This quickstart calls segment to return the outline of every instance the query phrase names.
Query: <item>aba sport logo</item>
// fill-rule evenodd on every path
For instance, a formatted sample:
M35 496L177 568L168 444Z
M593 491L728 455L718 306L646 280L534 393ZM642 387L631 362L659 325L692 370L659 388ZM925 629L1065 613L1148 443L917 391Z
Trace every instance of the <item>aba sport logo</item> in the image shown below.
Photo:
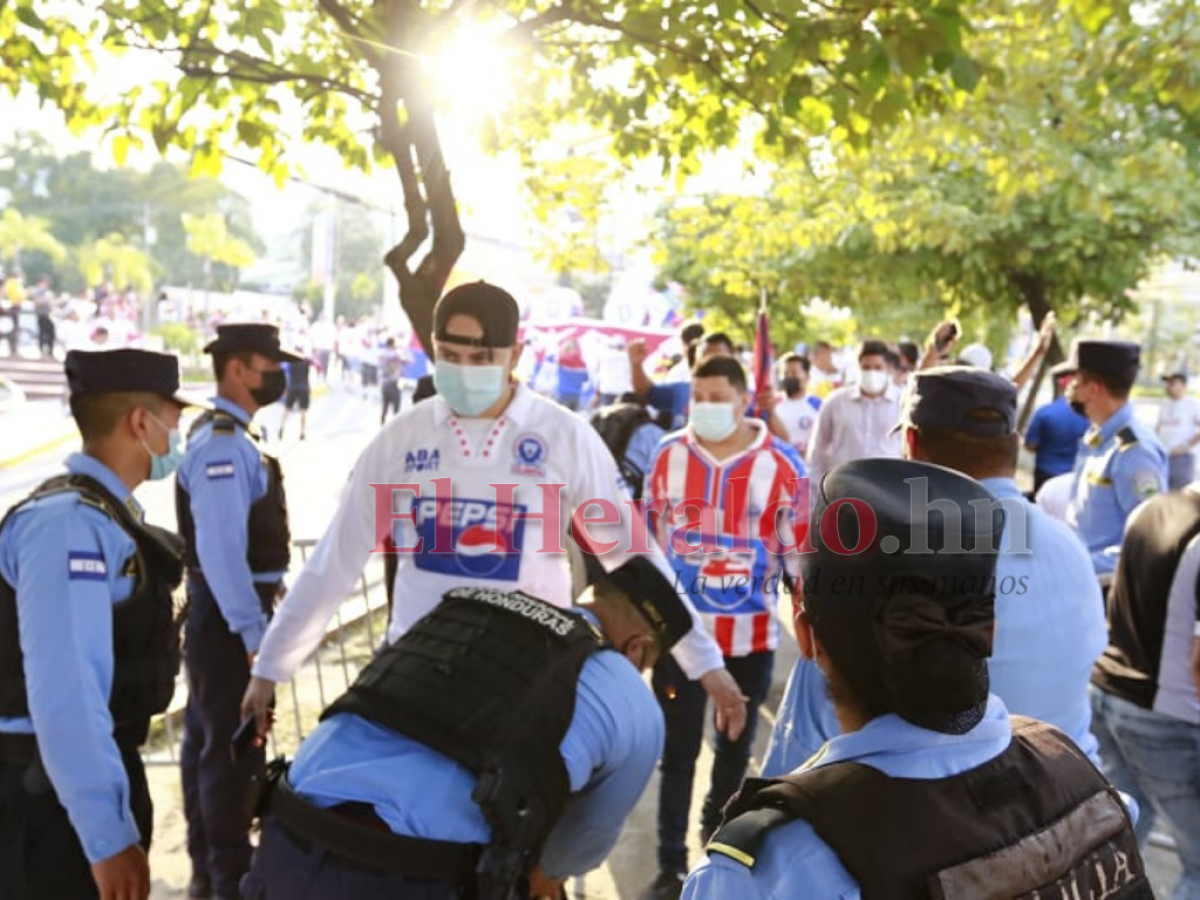
M440 451L436 449L431 450L423 449L406 452L405 467L405 475L415 472L438 471L440 463Z
M419 498L414 510L417 535L423 541L420 552L413 554L417 569L441 574L513 582L518 580L523 546L526 506L457 497L449 501L436 498Z

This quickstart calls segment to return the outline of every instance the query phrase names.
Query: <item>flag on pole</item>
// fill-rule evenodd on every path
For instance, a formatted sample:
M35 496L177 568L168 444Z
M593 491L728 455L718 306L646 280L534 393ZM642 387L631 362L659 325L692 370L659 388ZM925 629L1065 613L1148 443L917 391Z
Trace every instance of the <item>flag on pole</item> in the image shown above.
M753 356L755 385L757 390L761 390L774 382L771 377L772 363L767 312L767 296L765 288L761 288L760 301ZM757 414L765 421L769 419L769 414L760 409Z

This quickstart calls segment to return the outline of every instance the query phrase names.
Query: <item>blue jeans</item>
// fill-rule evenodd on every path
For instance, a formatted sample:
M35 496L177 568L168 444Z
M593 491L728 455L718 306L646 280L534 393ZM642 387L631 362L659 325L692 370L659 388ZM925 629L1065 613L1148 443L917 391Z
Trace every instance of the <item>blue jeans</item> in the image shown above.
M696 763L703 738L707 696L699 682L689 681L672 657L666 655L656 666L653 675L653 686L664 714L666 733L662 760L658 815L659 865L660 871L682 873L688 872L686 837ZM716 732L710 787L703 806L701 825L702 834L707 838L720 823L724 806L741 784L747 768L757 725L757 713L770 687L775 653L768 651L740 657L725 657L726 668L748 698L746 727L735 743L722 732Z
M1116 787L1132 796L1140 807L1135 831L1143 845L1159 816L1176 841L1183 872L1169 900L1200 900L1200 727L1138 706L1094 687L1089 688L1093 710L1092 730L1098 741L1106 774Z

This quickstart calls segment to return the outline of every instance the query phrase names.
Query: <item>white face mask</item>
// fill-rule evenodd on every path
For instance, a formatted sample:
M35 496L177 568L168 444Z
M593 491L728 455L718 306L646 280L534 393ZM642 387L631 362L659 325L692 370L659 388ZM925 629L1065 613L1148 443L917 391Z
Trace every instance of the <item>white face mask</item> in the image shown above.
M880 370L865 370L861 372L860 385L862 392L869 395L876 395L884 392L886 388L888 377L886 371Z
M694 432L702 439L716 442L724 440L733 434L738 425L734 402L693 402L690 409L689 422Z

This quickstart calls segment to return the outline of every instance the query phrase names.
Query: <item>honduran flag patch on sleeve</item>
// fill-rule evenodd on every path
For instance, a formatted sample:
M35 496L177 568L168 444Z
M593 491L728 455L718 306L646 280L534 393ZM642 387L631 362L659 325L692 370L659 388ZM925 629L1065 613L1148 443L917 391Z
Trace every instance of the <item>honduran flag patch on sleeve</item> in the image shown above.
M98 552L84 551L68 551L68 574L69 580L89 580L104 581L107 576L107 568L102 554Z

